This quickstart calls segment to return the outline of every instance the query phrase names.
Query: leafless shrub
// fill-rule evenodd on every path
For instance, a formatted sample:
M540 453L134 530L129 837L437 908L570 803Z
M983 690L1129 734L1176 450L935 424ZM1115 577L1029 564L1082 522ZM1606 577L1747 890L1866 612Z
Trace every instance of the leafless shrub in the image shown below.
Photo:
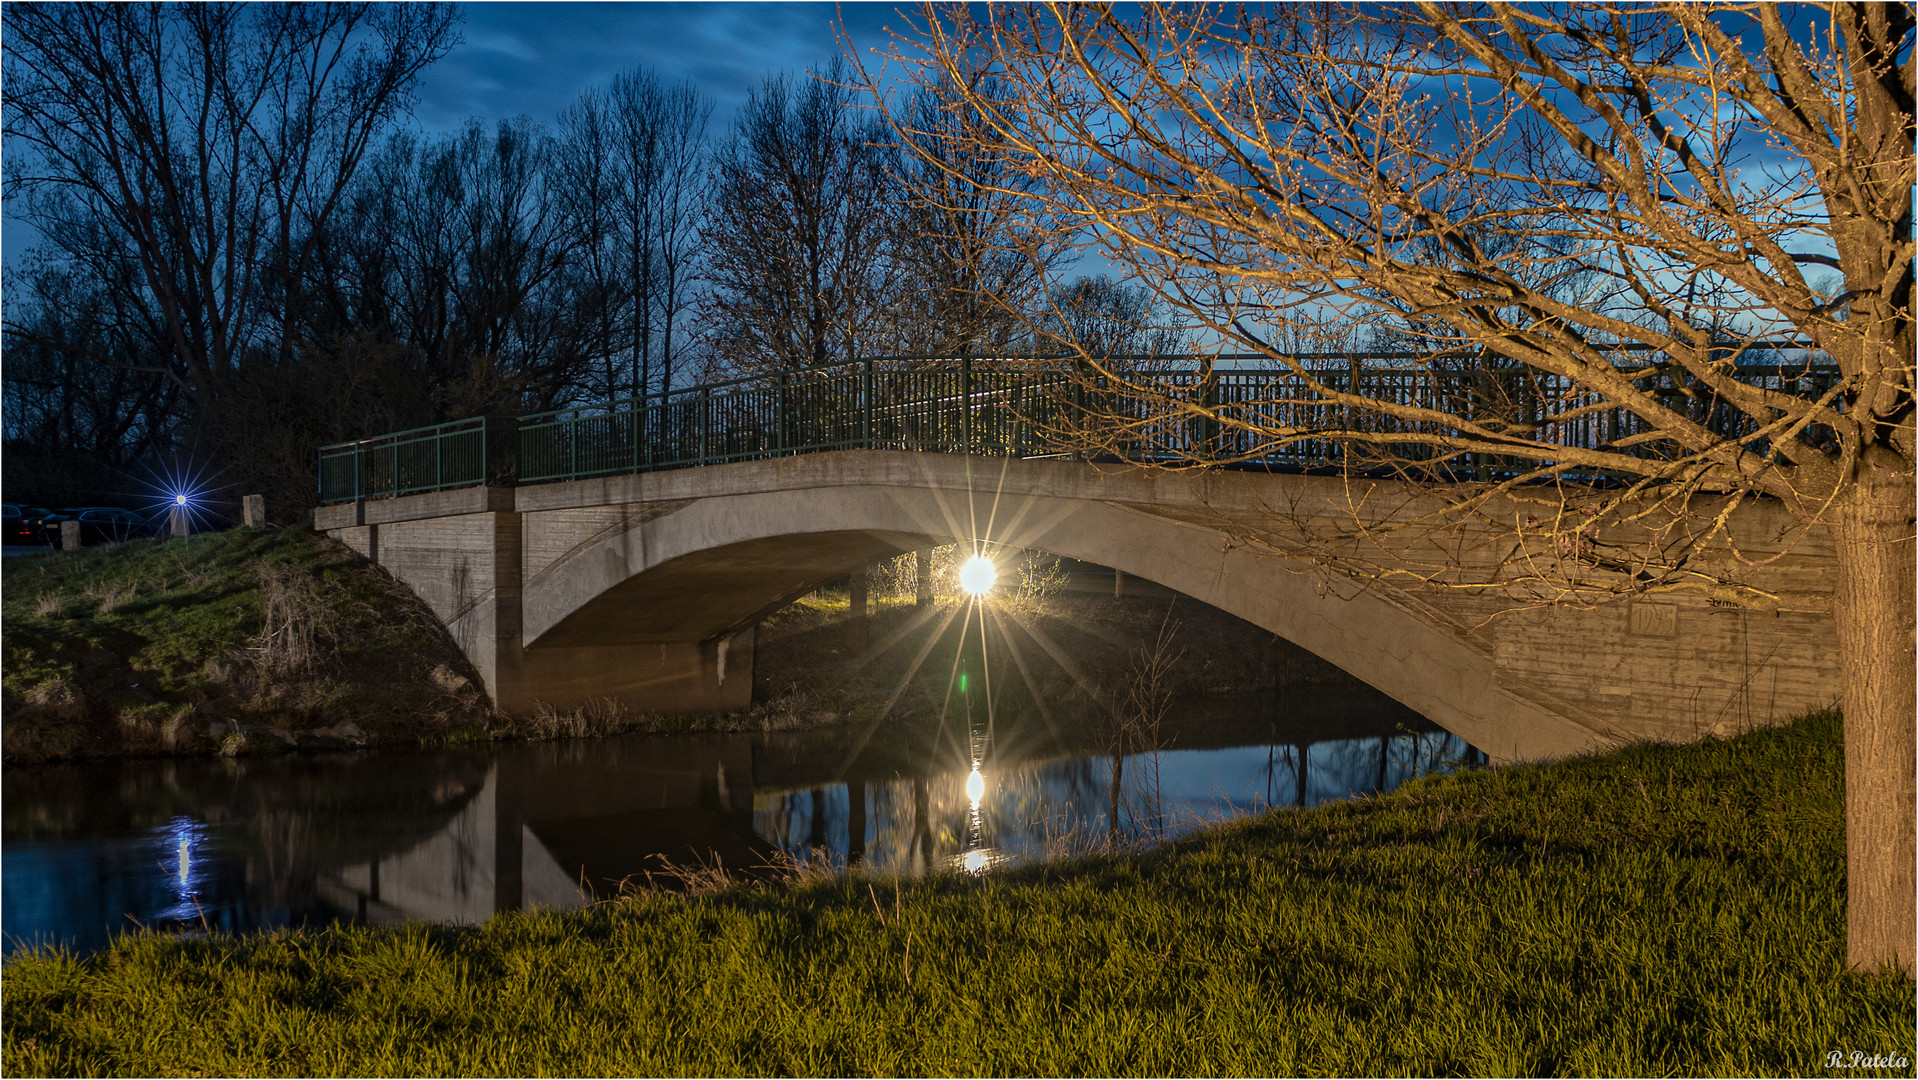
M910 598L916 594L916 553L907 553L874 563L868 569L868 580L870 595L875 599L887 599Z
M1060 592L1070 580L1060 558L1041 551L1024 549L1019 552L1016 565L1017 581L1008 591L1013 600L1034 601L1046 599Z
M85 699L78 686L73 680L65 677L57 677L35 687L27 697L27 704L57 722L73 722L82 719L85 714Z
M309 674L317 667L320 656L319 644L329 620L329 610L311 573L303 567L292 564L275 565L262 562L258 569L264 624L250 651L255 663L264 671L283 676Z
M1139 778L1140 796L1156 831L1162 831L1165 824L1158 809L1160 802L1159 750L1163 747L1160 730L1171 703L1176 670L1185 650L1173 647L1180 624L1167 617L1151 645L1141 646L1133 652L1122 695L1111 715L1108 740L1112 763L1108 832L1111 843L1118 843L1125 757L1140 754L1145 773Z

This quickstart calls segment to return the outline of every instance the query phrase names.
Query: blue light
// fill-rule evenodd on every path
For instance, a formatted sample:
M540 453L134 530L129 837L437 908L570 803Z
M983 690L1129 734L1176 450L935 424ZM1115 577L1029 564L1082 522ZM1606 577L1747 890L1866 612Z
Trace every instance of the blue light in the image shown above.
M221 517L215 513L211 504L219 485L208 469L189 460L177 459L170 463L155 465L145 486L149 518L155 520L156 530L164 535L180 530L178 535L189 535L218 528Z

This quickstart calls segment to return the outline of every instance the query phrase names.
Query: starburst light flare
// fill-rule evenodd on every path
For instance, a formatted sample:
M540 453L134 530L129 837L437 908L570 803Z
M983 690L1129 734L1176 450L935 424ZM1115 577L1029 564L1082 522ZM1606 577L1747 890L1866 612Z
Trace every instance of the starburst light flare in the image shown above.
M996 579L996 568L992 562L982 555L976 555L964 564L960 572L959 579L962 589L971 596L976 598L982 596L991 589Z

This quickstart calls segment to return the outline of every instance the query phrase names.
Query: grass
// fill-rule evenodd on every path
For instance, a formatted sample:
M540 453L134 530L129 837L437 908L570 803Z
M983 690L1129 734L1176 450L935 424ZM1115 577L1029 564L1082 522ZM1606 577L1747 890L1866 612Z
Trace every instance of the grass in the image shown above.
M355 723L371 741L400 741L484 716L484 702L457 647L421 603L402 587L334 541L306 530L237 530L179 540L138 541L6 561L0 565L0 613L7 628L0 654L4 662L5 756L9 764L104 755L213 752L244 745L252 728L257 742Z
M10 1074L862 1075L867 1074L1821 1075L1829 1050L1916 1058L1912 983L1843 968L1842 748L1837 718L1820 714L1787 727L1686 747L1641 746L1575 761L1430 777L1378 798L1261 816L1146 854L1085 859L977 879L957 876L911 881L818 877L695 895L640 893L572 915L512 914L472 928L333 929L232 938L128 937L90 958L43 950L5 964L4 1069Z

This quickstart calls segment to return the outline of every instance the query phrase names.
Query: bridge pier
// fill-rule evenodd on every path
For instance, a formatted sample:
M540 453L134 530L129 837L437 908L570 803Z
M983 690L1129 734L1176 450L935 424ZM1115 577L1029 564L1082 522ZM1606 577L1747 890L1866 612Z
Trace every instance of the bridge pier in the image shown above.
M868 647L870 639L868 609L868 568L863 566L851 573L849 580L849 611L846 629L846 647L853 652L862 652Z
M579 708L607 697L638 710L664 712L732 711L750 706L754 651L754 631L749 628L727 637L703 642L668 642L602 646L537 646L522 651L515 680L501 683L504 694L496 695L496 705L512 714L532 711L538 702L563 710Z
M690 640L524 644L524 514L492 507L511 506L511 490L478 488L395 500L320 508L314 523L407 584L440 617L475 669L497 709L523 716L543 705L566 712L610 698L630 709L652 712L730 711L750 705L754 666L754 633L752 627Z

